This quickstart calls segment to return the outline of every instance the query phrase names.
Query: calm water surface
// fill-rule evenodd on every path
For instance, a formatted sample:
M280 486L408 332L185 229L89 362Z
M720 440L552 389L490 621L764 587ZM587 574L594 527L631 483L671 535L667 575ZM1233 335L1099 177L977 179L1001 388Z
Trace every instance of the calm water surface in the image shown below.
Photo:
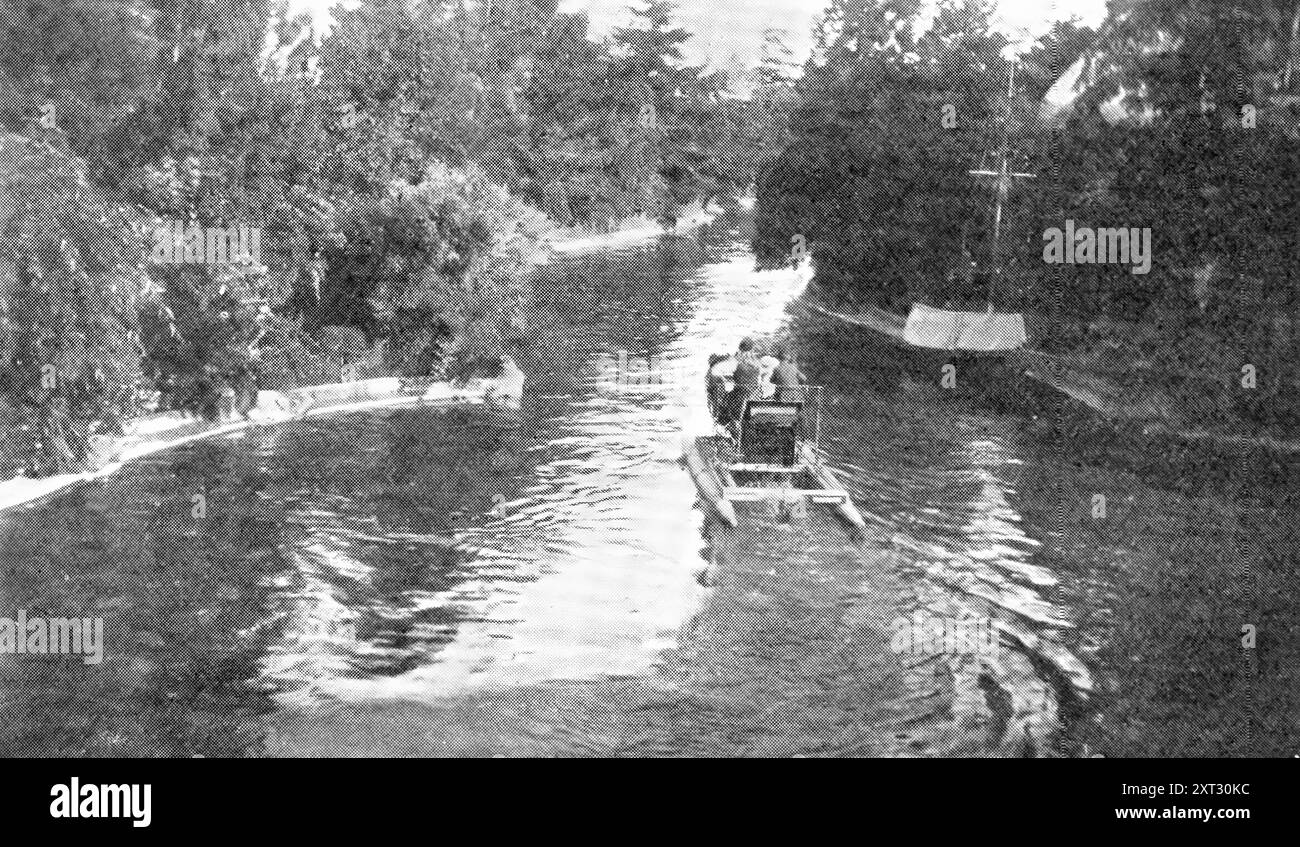
M526 398L520 413L402 408L305 420L175 449L26 509L0 514L0 609L105 618L105 662L0 656L1 752L8 755L1082 755L1291 755L1297 746L1295 505L1266 467L1116 438L1063 407L1043 408L1037 419L980 410L904 373L867 335L811 317L796 306L804 283L794 272L755 273L741 232L719 224L704 233L558 261L540 273ZM699 374L710 352L732 348L745 333L791 332L815 381L828 385L821 440L873 529L856 540L826 511L744 506L740 531L707 522L679 459L681 435L706 423ZM913 617L985 620L1001 644L991 657L900 655L890 648L897 621ZM1257 649L1240 648L1242 624L1258 628ZM206 516L193 517L194 494L206 497ZM1093 517L1097 493L1106 497L1106 517Z

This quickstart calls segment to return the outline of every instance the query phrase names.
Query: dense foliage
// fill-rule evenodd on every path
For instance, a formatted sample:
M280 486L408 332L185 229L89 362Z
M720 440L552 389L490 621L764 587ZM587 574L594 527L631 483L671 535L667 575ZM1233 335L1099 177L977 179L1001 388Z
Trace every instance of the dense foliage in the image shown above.
M424 374L447 360L486 359L503 351L522 334L527 292L521 273L535 261L536 242L545 220L473 168L466 172L435 163L417 185L396 184L390 193L369 204L355 206L340 224L344 238L326 253L328 272L322 288L322 303L339 304L349 297L362 327L383 328L390 364L405 374Z
M1295 28L1300 21L1300 4L1267 0L1246 3L1126 0L1112 4L1111 17L1087 53L1097 67L1062 135L1071 154L1062 157L1061 204L1083 216L1115 218L1153 227L1159 264L1156 273L1130 294L1117 289L1116 282L1092 281L1090 307L1097 312L1142 315L1155 306L1191 306L1223 323L1225 335L1254 347L1262 318L1294 307L1295 265L1287 260L1300 246L1293 221L1300 192L1295 129L1293 66L1300 58ZM1105 104L1122 103L1122 119L1100 120Z
M107 213L85 236L63 237L76 216L99 216L100 201L34 180L39 162L5 163L6 178L31 189L31 202L9 218L11 228L43 239L28 257L7 243L16 279L1 296L9 355L0 386L12 423L36 434L28 446L5 445L6 455L38 456L31 469L44 473L78 466L89 427L132 398L212 416L249 404L257 389L339 378L334 364L380 361L406 374L464 371L493 358L524 332L525 275L547 222L598 229L631 216L672 222L681 208L745 191L754 173L745 155L745 104L725 94L722 76L684 61L671 2L654 0L633 10L633 22L602 43L589 39L585 16L558 13L556 0L502 0L488 4L448 0L369 0L337 7L327 35L282 0L0 0L0 123L43 146L52 175L85 170L86 182L130 211L134 230ZM130 307L82 288L52 306L40 302L50 283L21 282L34 266L56 262L50 250L109 274L85 255L105 225L146 253ZM171 260L154 250L157 231L176 225L210 230L244 226L260 233L261 256ZM33 387L31 366L46 357L75 374L55 392ZM341 327L375 349L340 356L325 339ZM81 324L96 326L105 355L85 353L76 341ZM92 358L105 365L88 376L77 369Z
M811 249L822 285L837 295L850 295L892 306L922 297L943 299L947 270L957 262L964 240L970 253L978 253L986 226L989 191L966 173L998 146L1007 69L999 54L1006 41L988 28L987 10L972 2L957 9L945 6L931 29L917 38L908 27L920 4L907 0L862 3L837 1L826 14L836 25L822 27L820 53L798 84L787 147L759 173L756 250L761 263L779 265L793 259L792 241L801 236ZM1023 125L1027 103L1017 102L1017 121Z
M1294 127L1300 44L1292 32L1300 18L1300 4L1279 0L1246 3L1119 0L1098 34L1063 23L1020 58L1010 131L1015 165L1039 178L1014 185L1004 225L1008 271L1002 305L1055 314L1061 327L1105 317L1165 322L1176 336L1190 320L1216 325L1221 338L1258 350L1280 310L1292 311L1297 233L1291 224L1300 190ZM987 7L977 0L946 2L925 33L912 31L921 6L912 0L834 0L818 30L819 53L797 85L788 144L759 174L756 250L768 265L790 261L792 237L803 235L815 255L821 282L830 296L903 308L914 300L950 300L949 269L986 251L990 189L966 174L997 147L1007 75L1003 37L989 31ZM1097 226L1151 227L1156 259L1150 275L1134 275L1124 266L1044 264L1041 235L1068 219ZM1081 57L1085 60L1074 103L1061 120L1041 120L1038 106L1046 90Z
M144 286L142 239L126 209L108 203L89 183L79 162L46 144L8 133L0 135L0 429L5 469L36 475L83 467L91 434L113 432L135 408L140 363L135 308Z

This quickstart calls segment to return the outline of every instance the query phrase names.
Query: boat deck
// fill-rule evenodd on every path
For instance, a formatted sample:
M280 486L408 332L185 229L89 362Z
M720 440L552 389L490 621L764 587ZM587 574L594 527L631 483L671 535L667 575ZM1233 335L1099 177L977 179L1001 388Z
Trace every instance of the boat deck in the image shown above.
M842 517L855 527L865 528L865 522L853 503L851 496L824 465L810 444L801 442L798 461L792 466L729 461L728 457L735 452L730 440L720 436L702 436L686 442L687 463L702 495L715 508L728 524L736 525L734 503L747 502L780 501L796 498L833 506Z

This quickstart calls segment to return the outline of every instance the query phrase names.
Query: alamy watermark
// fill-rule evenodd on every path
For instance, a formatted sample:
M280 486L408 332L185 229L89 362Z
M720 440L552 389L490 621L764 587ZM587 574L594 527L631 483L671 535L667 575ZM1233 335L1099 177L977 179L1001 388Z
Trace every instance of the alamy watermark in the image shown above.
M919 610L908 617L900 616L892 622L891 651L900 655L968 655L991 656L997 652L999 645L999 635L991 620L972 615L959 617L929 616Z
M1049 264L1131 264L1130 272L1136 275L1143 275L1149 272L1152 264L1152 235L1150 227L1140 228L1076 226L1074 219L1066 219L1064 228L1050 227L1043 232L1043 261Z
M695 360L667 360L657 354L632 354L621 350L616 353L615 361L608 364L604 370L604 377L619 387L643 386L673 386L690 385L702 381L708 370Z
M97 665L102 662L104 643L104 624L102 618L62 618L28 617L26 610L18 610L14 618L0 616L0 654L27 655L82 655L84 664Z
M227 264L244 261L260 264L261 254L261 229L244 225L224 227L185 226L178 220L155 227L152 260L155 264L173 265L180 264Z
M86 818L90 819L121 818L132 820L132 827L142 828L147 827L151 824L151 784L125 784L81 783L79 778L73 777L66 783L55 783L50 790L50 816L54 818Z

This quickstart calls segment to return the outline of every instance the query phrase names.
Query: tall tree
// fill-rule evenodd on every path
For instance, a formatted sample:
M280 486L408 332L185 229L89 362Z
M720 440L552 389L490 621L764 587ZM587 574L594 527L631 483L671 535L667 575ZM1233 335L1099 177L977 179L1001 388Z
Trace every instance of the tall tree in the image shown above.
M788 43L790 37L787 30L770 27L764 31L759 60L755 74L757 87L792 86L802 72L802 64L795 60L794 53Z
M678 208L690 198L692 185L699 179L683 150L690 144L690 132L685 120L685 101L699 95L698 81L701 69L687 66L680 47L691 35L675 21L676 7L672 0L646 0L643 7L627 7L633 21L627 26L616 28L611 35L616 90L620 103L620 117L626 115L639 130L625 160L633 164L635 177L643 189L643 211L666 222L675 220Z
M793 242L800 238L813 249L820 282L835 294L901 307L918 297L946 298L946 271L959 261L964 237L976 235L989 203L986 191L972 182L966 171L997 145L1005 103L1006 65L999 54L1006 41L988 26L988 10L980 3L965 3L936 18L928 33L913 33L917 4L910 1L837 2L828 11L832 23L822 27L823 56L809 64L798 84L788 146L758 174L755 247L762 264L790 262Z
M558 15L539 42L528 79L520 98L526 125L526 138L521 141L520 187L524 195L563 225L594 225L631 214L639 201L631 195L625 175L630 169L631 149L638 126L628 114L620 114L621 103L612 81L613 60L589 35L589 23L585 15Z

